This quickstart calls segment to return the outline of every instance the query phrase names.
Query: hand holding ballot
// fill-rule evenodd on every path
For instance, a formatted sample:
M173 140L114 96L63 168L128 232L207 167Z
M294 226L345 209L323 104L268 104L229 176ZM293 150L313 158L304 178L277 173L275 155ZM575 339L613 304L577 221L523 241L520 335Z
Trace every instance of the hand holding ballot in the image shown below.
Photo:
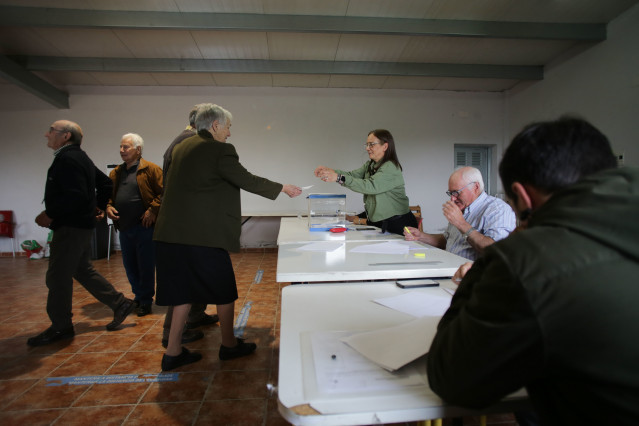
M346 218L356 224L366 224L381 228L382 232L387 232L402 235L404 226L417 226L417 220L410 210L409 205L409 200L405 192L405 184L393 136L387 129L377 129L368 133L364 146L369 158L361 167L351 171L334 169L324 166L318 166L314 171L315 176L320 178L325 182L336 183L357 193L363 194L365 211L355 216L350 216Z
M291 198L297 197L298 196L302 193L302 189L299 187L294 185L288 184L284 184L281 191L282 192L286 194Z

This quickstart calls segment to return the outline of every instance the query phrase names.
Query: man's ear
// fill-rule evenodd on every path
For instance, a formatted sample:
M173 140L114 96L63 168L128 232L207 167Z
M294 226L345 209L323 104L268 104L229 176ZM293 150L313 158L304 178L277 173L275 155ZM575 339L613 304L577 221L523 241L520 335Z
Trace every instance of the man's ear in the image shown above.
M511 189L516 196L515 201L515 206L517 211L522 212L527 210L531 210L533 207L532 199L531 195L528 190L525 186L518 182L513 182L511 185Z

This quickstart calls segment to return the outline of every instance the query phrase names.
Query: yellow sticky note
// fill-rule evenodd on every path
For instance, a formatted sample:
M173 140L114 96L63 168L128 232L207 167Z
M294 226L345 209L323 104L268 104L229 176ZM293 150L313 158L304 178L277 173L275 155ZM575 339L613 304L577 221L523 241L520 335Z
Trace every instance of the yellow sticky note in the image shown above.
M421 258L425 258L426 256L426 254L424 253L414 253L414 257Z

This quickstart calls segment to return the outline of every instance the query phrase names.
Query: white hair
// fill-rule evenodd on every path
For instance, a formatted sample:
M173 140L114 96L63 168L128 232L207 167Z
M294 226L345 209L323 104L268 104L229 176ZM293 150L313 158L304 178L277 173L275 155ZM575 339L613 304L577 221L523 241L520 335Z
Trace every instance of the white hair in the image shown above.
M139 134L133 133L128 133L124 135L123 135L121 140L130 140L134 148L140 148L140 153L141 155L143 149L144 143L143 139Z
M484 183L482 175L479 169L472 167L463 166L457 170L461 170L461 177L465 184L468 184L472 182L477 182L479 186L480 191L483 192L484 190Z
M212 125L216 121L223 126L232 121L232 116L230 112L220 106L213 104L202 104L198 109L195 120L196 127L198 131L203 130L208 130Z

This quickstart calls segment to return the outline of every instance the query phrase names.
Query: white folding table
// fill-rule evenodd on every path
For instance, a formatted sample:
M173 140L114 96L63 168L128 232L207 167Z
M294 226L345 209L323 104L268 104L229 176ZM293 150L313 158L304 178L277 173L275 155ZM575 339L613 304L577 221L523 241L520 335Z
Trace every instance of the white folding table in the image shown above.
M447 405L431 391L427 383L424 358L419 358L411 364L415 366L413 374L418 375L423 384L419 385L414 384L391 392L378 390L374 391L361 390L337 393L323 391L317 384L311 341L313 333L332 331L368 331L397 325L413 320L412 316L372 302L376 298L395 296L407 291L420 291L438 297L448 294L440 287L404 290L397 287L393 282L322 284L309 286L291 285L282 290L282 307L278 388L279 411L286 420L297 425L346 425L406 422L457 416L464 416L530 409L524 389L509 396L498 404L480 412ZM442 287L455 288L450 280L443 280ZM429 323L434 329L440 318L433 317Z
M388 233L382 234L380 229L370 226L349 224L347 232L335 233L328 231L309 231L308 218L304 217L282 217L280 224L280 228L277 241L278 246L286 244L296 244L309 242L330 241L356 242L379 241L404 240L404 236Z

